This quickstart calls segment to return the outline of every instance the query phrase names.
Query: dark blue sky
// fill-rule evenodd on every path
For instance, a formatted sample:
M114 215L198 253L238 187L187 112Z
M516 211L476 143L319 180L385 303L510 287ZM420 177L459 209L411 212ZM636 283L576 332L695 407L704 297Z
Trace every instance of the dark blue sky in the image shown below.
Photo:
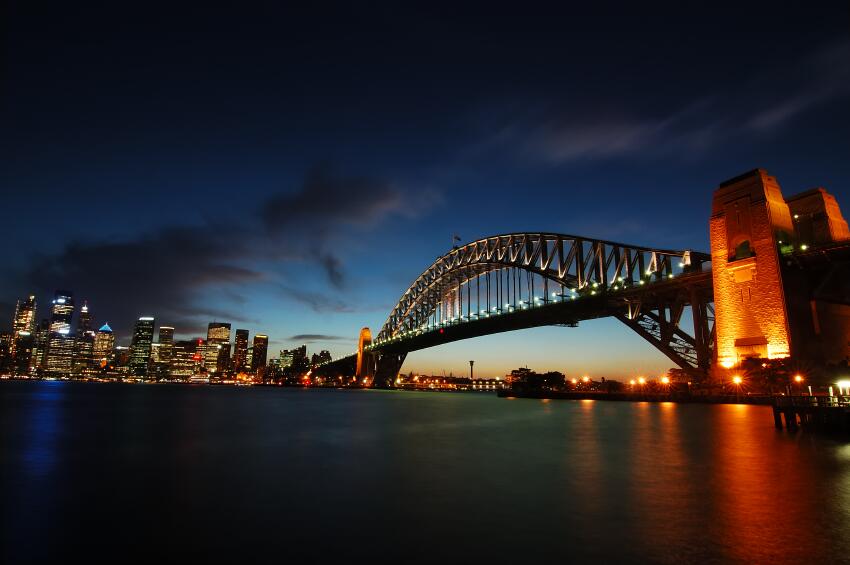
M406 286L460 235L466 240L508 231L547 230L664 247L706 249L710 193L719 182L758 166L777 176L786 195L822 185L850 207L850 9L846 3L697 3L624 7L615 2L580 5L523 3L504 10L489 4L382 8L282 7L274 2L241 2L218 8L206 3L10 2L4 15L0 136L1 221L6 235L0 295L0 321L7 328L16 297L36 291L42 304L61 286L90 301L93 314L126 335L135 318L146 313L188 335L198 335L212 318L270 334L273 350L305 341L339 355L353 349L357 330L365 324L377 330ZM664 370L671 363L614 321L596 321L575 330L548 328L484 338L414 354L404 369L464 372L471 357L483 373L500 374L518 365L611 375Z

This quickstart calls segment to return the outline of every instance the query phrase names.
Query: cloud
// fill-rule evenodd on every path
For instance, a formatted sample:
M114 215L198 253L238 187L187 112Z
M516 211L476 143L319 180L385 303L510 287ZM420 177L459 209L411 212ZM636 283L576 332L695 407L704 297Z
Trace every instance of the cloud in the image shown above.
M708 149L738 136L764 134L784 126L812 108L850 94L850 41L844 41L816 51L781 69L766 70L732 90L716 92L685 105L668 114L644 116L625 113L620 109L601 106L589 111L587 102L578 110L553 104L528 104L533 110L524 113L513 106L509 108L514 117L501 121L501 127L478 146L477 150L507 149L527 159L557 164L590 159L606 159L635 156L699 155Z
M340 290L345 284L344 261L333 252L335 241L348 236L351 231L366 230L396 215L410 217L422 210L421 196L380 181L334 175L326 168L314 169L296 191L271 195L243 224L213 219L194 227L167 227L129 239L72 241L57 253L39 255L12 281L7 277L4 286L38 289L39 296L48 297L56 287L75 289L78 302L89 299L93 313L99 321L109 321L120 336L126 336L139 315L155 315L159 321L175 326L180 333L205 333L205 323L212 319L252 322L236 311L222 308L222 303L241 305L245 300L237 290L246 285L268 281L284 273L289 264L311 262L324 271L331 286ZM283 287L286 295L321 312L349 312L354 309L348 304L315 292ZM261 272L255 265L270 258L280 267L276 273Z
M289 337L288 340L298 342L307 343L329 341L357 341L353 339L341 336L321 334L298 334Z
M747 128L758 131L777 128L813 107L835 98L850 94L850 41L843 41L818 51L802 60L789 74L806 75L809 79L802 85L783 92L783 96L773 100L769 100L766 108L756 113L746 124ZM774 77L774 84L788 84L780 77Z
M309 306L313 310L318 313L325 313L329 312L336 313L349 313L355 311L350 303L316 292L302 290L283 285L281 289L284 295Z

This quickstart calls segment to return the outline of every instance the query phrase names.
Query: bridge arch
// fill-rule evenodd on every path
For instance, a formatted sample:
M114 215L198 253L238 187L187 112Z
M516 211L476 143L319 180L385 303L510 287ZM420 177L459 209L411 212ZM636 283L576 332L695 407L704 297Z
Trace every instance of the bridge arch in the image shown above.
M711 260L708 254L687 250L673 250L631 245L565 234L521 232L486 237L453 249L433 262L405 291L368 348L378 359L376 382L381 380L380 356L392 350L393 366L401 366L404 356L395 345L414 337L455 325L596 295L598 310L581 318L615 316L658 348L682 368L700 374L707 372L713 343L710 273L702 267ZM694 336L679 327L685 308L693 305ZM554 323L575 324L578 320L565 311L563 319L553 322L551 317L543 318L539 326ZM691 281L699 287L697 294L681 281ZM528 328L536 323L524 322Z

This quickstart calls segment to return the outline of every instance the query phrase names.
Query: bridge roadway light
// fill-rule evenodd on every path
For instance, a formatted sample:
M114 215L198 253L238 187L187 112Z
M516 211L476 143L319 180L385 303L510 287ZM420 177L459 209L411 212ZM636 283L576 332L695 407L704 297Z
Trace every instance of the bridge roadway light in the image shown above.
M639 377L637 380L640 385L645 385L646 381L647 380L643 377Z
M803 381L803 377L799 374L798 374L794 376L794 380L796 383L800 383Z
M732 380L734 384L739 385L742 383L742 379L739 375L735 375Z
M662 384L667 385L671 382L670 381L669 377L665 376L664 375L661 379Z

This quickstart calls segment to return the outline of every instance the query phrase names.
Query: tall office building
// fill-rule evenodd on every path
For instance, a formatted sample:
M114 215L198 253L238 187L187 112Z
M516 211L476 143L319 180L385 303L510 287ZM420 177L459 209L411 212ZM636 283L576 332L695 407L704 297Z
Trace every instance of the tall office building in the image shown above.
M94 369L93 351L95 332L91 329L92 319L86 300L83 302L78 319L73 362L73 373L78 376L82 376Z
M18 300L13 321L13 337L17 338L20 332L28 332L31 334L35 334L36 314L36 301L34 295L30 295L26 300Z
M79 316L78 316L77 333L78 336L86 332L92 331L92 318L86 301L85 300L81 308Z
M70 291L56 290L54 299L52 303L50 325L50 331L66 335L71 334L71 325L74 309L74 304L73 295Z
M15 375L23 376L29 374L33 359L33 353L35 342L35 334L25 331L20 331L18 336L14 341L14 349L12 357L12 370Z
M59 375L67 375L71 373L72 367L75 343L74 337L71 332L71 327L74 310L73 294L69 291L57 290L52 305L46 357L46 367L48 372Z
M131 343L128 364L130 374L139 377L146 377L151 353L155 323L154 317L140 317L135 326Z
M162 326L159 328L160 362L165 363L170 363L173 355L174 337L174 328L169 326Z
M36 301L34 295L30 295L26 300L18 300L13 321L13 328L10 354L13 364L13 369L17 375L22 375L28 373L31 360L36 328Z
M0 374L5 375L11 373L13 369L12 364L13 358L12 353L14 338L13 339L14 334L10 332L0 332Z
M30 363L30 373L36 373L46 368L47 350L49 342L49 328L50 324L48 319L42 319L36 329L31 358Z
M256 334L253 340L251 364L251 370L256 371L266 366L267 362L268 340L268 336L263 334Z
M203 340L186 340L174 342L173 347L171 369L171 377L176 379L187 380L191 378L200 372L202 360L202 356L198 349L203 344Z
M232 364L234 371L239 372L247 369L247 353L248 347L249 331L245 329L237 329L235 332L233 362Z
M94 364L99 367L103 367L107 365L113 356L113 352L115 345L115 340L113 332L107 322L96 332L93 347L93 354Z
M221 374L227 370L230 356L230 337L231 323L213 322L209 324L206 344L205 363L208 373L213 374Z
M161 326L159 330L159 336L158 341L152 344L151 365L157 380L168 379L171 374L173 356L174 340L173 342L174 328L169 326Z

